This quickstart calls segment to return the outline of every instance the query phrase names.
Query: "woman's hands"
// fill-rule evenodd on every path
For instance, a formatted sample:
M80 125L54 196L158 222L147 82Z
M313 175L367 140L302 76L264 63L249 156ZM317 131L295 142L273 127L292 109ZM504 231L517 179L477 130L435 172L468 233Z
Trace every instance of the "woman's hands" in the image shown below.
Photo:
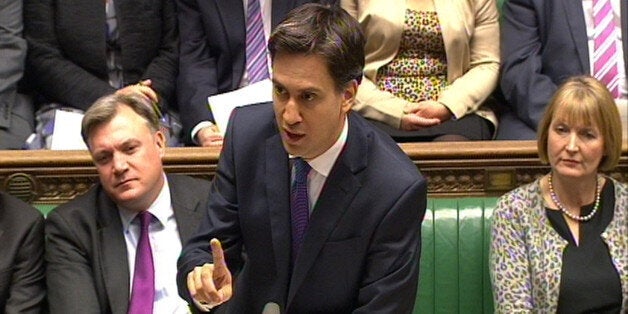
M404 114L401 120L401 129L407 131L411 131L436 125L451 119L452 115L448 108L441 103L431 100L427 100L416 103L411 103L404 108Z

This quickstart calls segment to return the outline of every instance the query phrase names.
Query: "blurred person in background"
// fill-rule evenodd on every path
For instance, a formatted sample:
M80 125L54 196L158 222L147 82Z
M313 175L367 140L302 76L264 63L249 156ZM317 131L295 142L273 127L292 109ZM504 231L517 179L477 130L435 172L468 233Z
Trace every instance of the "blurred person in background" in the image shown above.
M499 16L495 0L475 0L465 1L443 0L399 0L385 1L341 0L341 6L359 21L366 37L364 79L359 89L353 109L390 135L398 142L486 140L492 139L498 120L489 105L492 101L491 94L497 85L500 60L499 51Z

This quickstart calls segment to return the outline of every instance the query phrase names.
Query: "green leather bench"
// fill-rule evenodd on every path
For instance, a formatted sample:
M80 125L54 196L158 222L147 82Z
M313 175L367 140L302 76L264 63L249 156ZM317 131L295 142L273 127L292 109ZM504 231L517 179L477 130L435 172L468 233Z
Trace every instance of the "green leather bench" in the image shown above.
M414 313L463 313L467 314L480 313L493 313L492 297L487 265L488 255L488 245L490 229L490 217L497 198L491 197L465 198L436 198L428 200L427 212L422 227L422 249L419 291L417 295ZM36 205L39 210L46 214L56 206L53 205Z
M416 301L414 313L493 313L493 307L491 287L488 271L488 254L490 230L490 217L497 200L496 196L482 198L450 198L442 199L438 198L428 200L427 212L422 227L422 249L419 290Z
M399 144L428 180L428 208L422 230L423 245L422 251L419 290L414 313L493 313L492 297L487 265L490 219L498 197L518 186L532 182L536 178L548 172L548 166L539 163L535 141L483 141L478 142L438 143L405 143ZM98 179L89 154L84 151L43 151L0 151L0 188L22 198L46 214L55 207L83 193ZM163 159L166 172L184 174L210 179L216 171L220 148L185 148L168 148ZM619 167L607 174L620 181L628 183L628 141L623 146Z

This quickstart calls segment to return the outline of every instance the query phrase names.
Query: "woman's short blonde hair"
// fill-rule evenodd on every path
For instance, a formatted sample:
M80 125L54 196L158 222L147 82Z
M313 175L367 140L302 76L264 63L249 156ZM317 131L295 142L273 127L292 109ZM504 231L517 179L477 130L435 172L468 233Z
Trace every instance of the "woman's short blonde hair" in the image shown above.
M545 112L538 131L538 153L542 163L548 163L549 159L547 150L549 129L554 117L558 115L567 119L567 122L572 123L597 126L604 142L604 156L597 168L602 171L610 170L617 166L621 154L622 136L622 126L619 112L612 96L603 83L590 76L577 76L569 79L560 86L552 98Z

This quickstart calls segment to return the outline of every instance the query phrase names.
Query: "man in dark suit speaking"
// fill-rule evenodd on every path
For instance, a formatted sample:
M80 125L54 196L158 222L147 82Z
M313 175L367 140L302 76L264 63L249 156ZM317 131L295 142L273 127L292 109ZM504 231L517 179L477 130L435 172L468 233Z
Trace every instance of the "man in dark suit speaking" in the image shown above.
M178 297L175 279L176 263L183 243L190 238L203 214L209 191L209 182L184 176L171 176L164 173L161 159L165 151L165 136L160 130L158 117L146 100L140 96L111 95L101 98L86 111L82 124L82 133L99 175L100 182L83 195L53 210L47 217L46 272L49 304L51 313L189 313L188 303Z
M269 44L273 65L273 104L261 104L235 109L228 126L216 176L212 184L206 216L197 235L185 245L178 263L177 279L180 295L202 310L210 310L217 306L231 313L259 313L270 304L286 313L323 312L410 313L413 309L418 279L420 248L420 229L426 206L426 182L411 161L388 136L370 127L369 123L350 111L356 94L364 63L364 39L357 22L341 9L317 4L305 4L291 12L272 34Z

